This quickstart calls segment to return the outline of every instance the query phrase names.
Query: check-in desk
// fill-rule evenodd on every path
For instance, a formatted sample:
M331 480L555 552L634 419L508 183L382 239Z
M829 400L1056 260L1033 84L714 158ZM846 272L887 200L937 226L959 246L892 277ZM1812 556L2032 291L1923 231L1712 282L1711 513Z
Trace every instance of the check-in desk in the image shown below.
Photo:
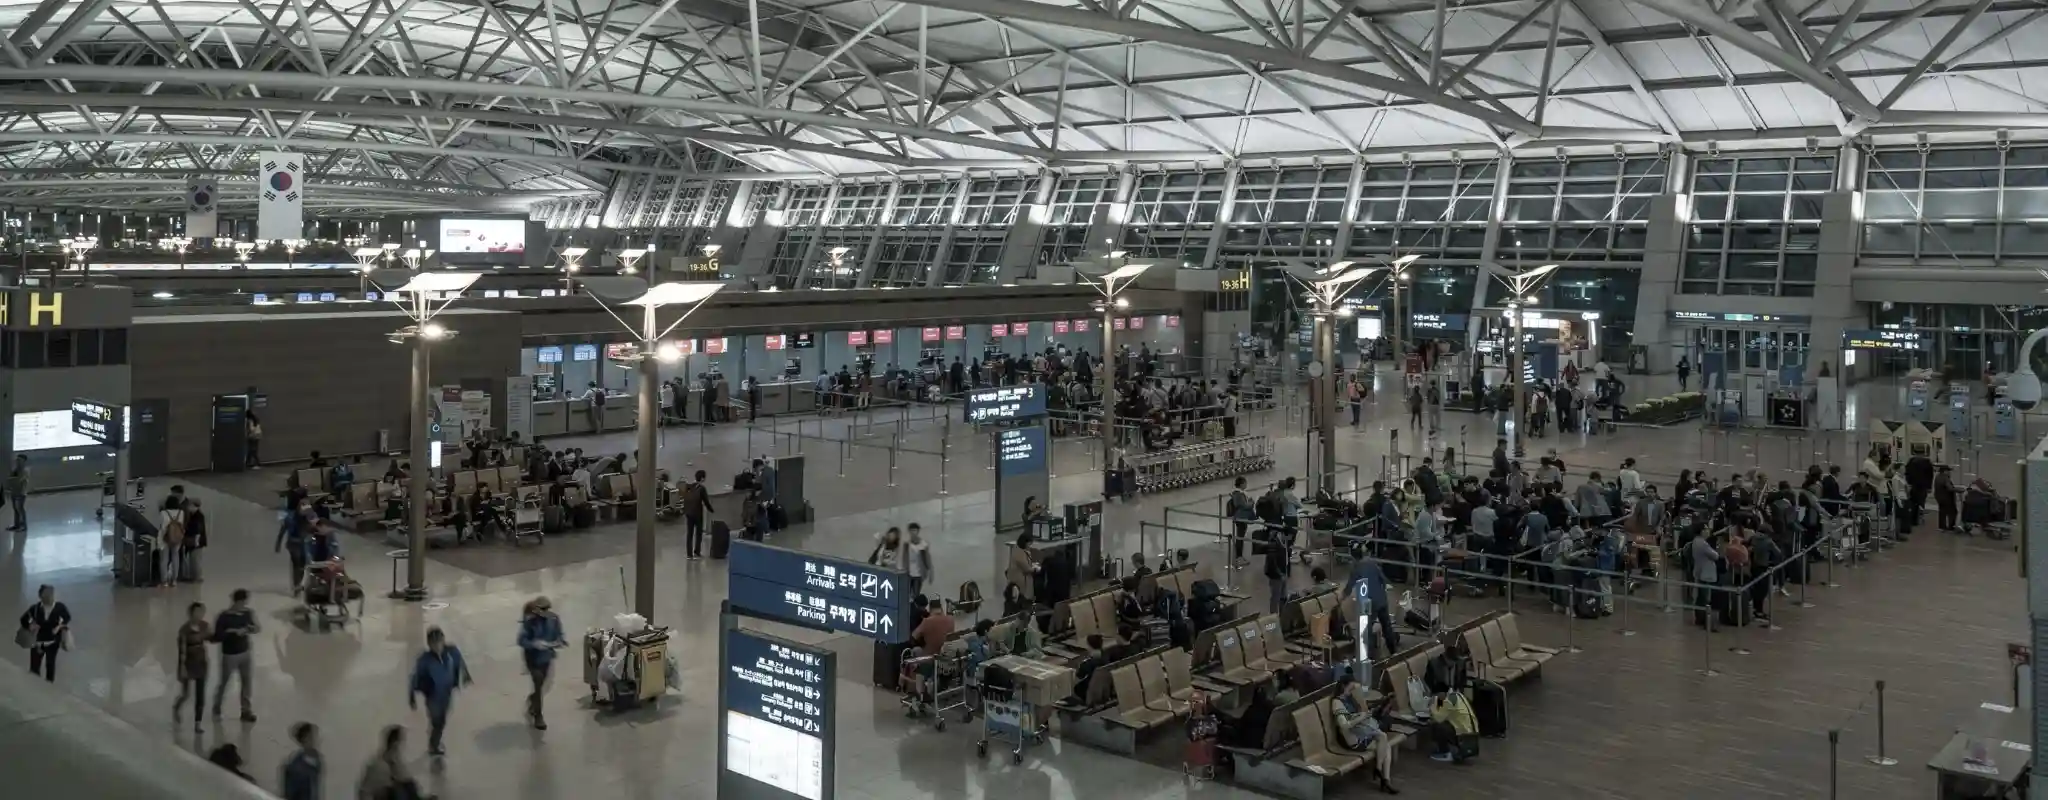
M811 413L817 408L814 384L809 381L764 382L760 384L761 400L759 414L765 416L793 413Z
M2032 750L2031 709L1994 703L1982 703L1927 764L1937 777L1936 797L1940 800L1972 800L2015 797L2022 778L2030 774Z
M584 435L592 433L588 402L578 399L534 402L532 409L532 435L536 437L555 436L571 434ZM602 410L604 429L609 431L633 428L636 423L636 398L630 395L612 397Z

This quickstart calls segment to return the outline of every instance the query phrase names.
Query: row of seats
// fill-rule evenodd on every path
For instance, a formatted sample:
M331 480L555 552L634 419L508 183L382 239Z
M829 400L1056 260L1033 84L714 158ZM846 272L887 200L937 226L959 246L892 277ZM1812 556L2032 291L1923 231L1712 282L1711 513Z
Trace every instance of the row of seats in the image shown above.
M506 491L510 487L516 487L524 483L524 475L520 468L515 466L503 466L497 468L455 471L451 473L452 489L459 494L471 494L480 485L496 492Z
M1071 600L1066 604L1073 635L1079 644L1085 644L1090 636L1099 635L1106 646L1123 643L1119 634L1115 591L1105 590Z
M1288 650L1277 614L1266 614L1247 624L1242 624L1219 633L1215 637L1220 665L1216 676L1229 683L1244 684L1269 680L1275 672L1292 667L1306 660L1305 656Z
M1386 731L1362 750L1355 750L1347 746L1336 725L1335 703L1337 699L1333 693L1295 706L1290 714L1299 739L1301 754L1286 763L1297 768L1319 772L1327 777L1347 775L1363 768L1370 759L1381 764L1383 770L1389 772L1394 751L1409 738L1406 733Z
M1105 719L1138 731L1150 730L1187 717L1190 712L1189 700L1195 690L1187 651L1178 648L1164 647L1099 670L1109 673L1116 700L1116 707L1102 715Z
M1519 630L1514 614L1508 613L1462 631L1463 640L1480 677L1504 684L1510 683L1538 672L1542 665L1552 659L1558 651L1550 648L1531 646L1521 642Z

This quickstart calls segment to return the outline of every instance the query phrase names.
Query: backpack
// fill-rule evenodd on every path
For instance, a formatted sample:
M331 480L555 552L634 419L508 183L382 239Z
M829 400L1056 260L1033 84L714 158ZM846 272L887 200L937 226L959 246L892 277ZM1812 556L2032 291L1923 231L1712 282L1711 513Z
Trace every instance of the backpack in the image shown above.
M1183 621L1186 615L1186 607L1178 591L1163 588L1159 590L1156 611L1159 616L1171 623Z
M605 389L600 387L593 390L591 403L593 407L600 408L606 407L607 393Z
M1279 504L1273 492L1268 492L1260 497L1254 504L1255 513L1258 518L1272 522L1281 522Z
M1216 600L1221 598L1220 586L1213 579L1202 579L1194 582L1190 587L1190 593L1192 600L1198 602L1206 600Z

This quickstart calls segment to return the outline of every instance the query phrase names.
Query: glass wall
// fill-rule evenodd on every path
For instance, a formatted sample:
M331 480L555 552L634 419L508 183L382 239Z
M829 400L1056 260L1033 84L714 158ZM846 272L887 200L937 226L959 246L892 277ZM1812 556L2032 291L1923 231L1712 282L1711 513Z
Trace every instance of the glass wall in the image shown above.
M1680 277L1680 292L1690 294L1746 295L1812 297L1817 267L1823 197L1833 185L1836 160L1832 155L1745 155L1740 157L1702 158L1694 162L1692 215Z
M1420 253L1426 259L1477 259L1481 257L1498 168L1498 161L1438 162L1365 166L1351 235L1345 258L1365 259Z
M1650 199L1663 191L1668 160L1662 156L1634 156L1593 155L1564 158L1516 158L1511 168L1499 250L1500 261L1528 266L1564 262L1640 262L1646 243Z
M1137 177L1123 233L1123 248L1132 258L1177 260L1196 265L1205 264L1208 245L1220 216L1229 171L1219 168L1144 174Z
M1867 258L1925 263L1995 264L2009 262L2037 262L2048 257L2048 147L2004 147L1878 150L1867 160L1863 182L1865 193L1862 254Z

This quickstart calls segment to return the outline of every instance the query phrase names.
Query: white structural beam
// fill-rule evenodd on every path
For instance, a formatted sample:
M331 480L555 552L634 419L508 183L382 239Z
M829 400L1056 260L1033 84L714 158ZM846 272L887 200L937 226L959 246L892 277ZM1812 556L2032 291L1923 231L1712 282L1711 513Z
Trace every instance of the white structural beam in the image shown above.
M1003 19L1027 21L1168 44L1197 51L1214 53L1292 70L1333 81L1381 90L1422 101L1488 124L1531 135L1536 132L1529 120L1499 112L1476 103L1447 95L1427 85L1379 75L1356 68L1303 56L1290 50L1258 45L1192 30L1024 0L910 0L914 4Z
M1695 27L1729 44L1752 54L1833 98L1852 113L1867 120L1878 120L1882 115L1879 109L1860 94L1800 57L1758 37L1739 25L1722 18L1704 4L1689 0L1633 0L1639 4L1658 11Z

